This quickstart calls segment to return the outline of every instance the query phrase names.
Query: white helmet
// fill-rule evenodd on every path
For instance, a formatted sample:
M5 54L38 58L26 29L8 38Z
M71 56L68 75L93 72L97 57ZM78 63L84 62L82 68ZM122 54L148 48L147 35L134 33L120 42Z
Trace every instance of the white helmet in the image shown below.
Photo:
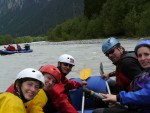
M72 56L67 54L64 54L60 56L58 60L60 62L62 62L70 64L74 66L75 66L75 60Z
M16 78L16 80L24 78L32 78L37 80L41 82L42 86L43 87L45 83L43 74L39 71L35 69L31 68L27 68L25 69L18 73L18 74Z

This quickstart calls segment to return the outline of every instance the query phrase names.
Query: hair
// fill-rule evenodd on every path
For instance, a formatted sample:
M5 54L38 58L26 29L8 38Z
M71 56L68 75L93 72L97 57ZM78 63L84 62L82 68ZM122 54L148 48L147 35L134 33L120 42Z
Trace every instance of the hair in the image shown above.
M135 53L137 56L137 53L138 49L142 47L146 47L150 49L150 45L144 44L139 46L135 49Z

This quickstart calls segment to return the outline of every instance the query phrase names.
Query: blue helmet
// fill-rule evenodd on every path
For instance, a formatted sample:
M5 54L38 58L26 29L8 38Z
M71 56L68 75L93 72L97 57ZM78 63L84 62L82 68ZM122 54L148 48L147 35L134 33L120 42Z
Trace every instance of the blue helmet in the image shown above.
M138 47L139 48L142 46L146 46L150 47L150 40L144 40L140 41L140 42L136 44L135 49L135 53L137 54Z
M120 45L120 43L117 39L113 37L109 37L109 38L105 40L102 44L102 50L105 55L108 51L109 51L114 47L118 45Z

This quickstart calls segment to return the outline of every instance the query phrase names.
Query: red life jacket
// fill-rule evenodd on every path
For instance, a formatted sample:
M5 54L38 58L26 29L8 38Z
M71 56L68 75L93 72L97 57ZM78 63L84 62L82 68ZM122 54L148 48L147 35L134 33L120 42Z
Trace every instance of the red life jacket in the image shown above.
M122 66L120 65L122 65L121 61L126 58L130 58L129 57L137 59L135 53L133 52L129 52L125 54L121 59L118 65L117 65L115 74L116 78L116 83L124 89L128 91L132 91L131 90L130 84L132 80L130 79L125 75L124 75L122 71L121 72Z

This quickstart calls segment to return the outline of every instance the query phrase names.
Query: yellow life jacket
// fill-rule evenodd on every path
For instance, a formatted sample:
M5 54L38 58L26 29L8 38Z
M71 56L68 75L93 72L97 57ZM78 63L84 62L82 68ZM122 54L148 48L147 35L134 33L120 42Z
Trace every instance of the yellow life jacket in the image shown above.
M0 113L26 113L26 111L23 101L17 96L11 93L7 92L0 94Z
M25 104L27 113L44 113L43 110L43 108L46 104L48 100L47 96L46 95L46 94L43 89L40 89L40 90L36 96L31 100L26 103Z

